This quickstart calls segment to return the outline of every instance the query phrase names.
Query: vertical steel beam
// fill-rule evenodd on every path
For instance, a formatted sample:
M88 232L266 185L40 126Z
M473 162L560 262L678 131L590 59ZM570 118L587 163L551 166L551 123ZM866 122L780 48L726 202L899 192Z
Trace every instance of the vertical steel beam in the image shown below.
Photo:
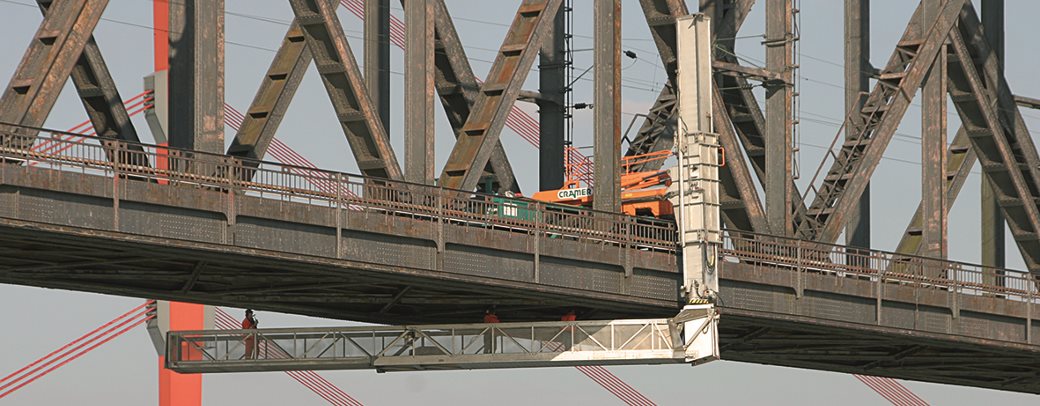
M378 178L401 179L402 173L386 132L379 120L371 100L367 92L359 69L333 5L326 0L290 0L290 4L303 33L306 42L338 118L359 169L364 175Z
M944 44L925 78L922 87L922 117L921 144L922 168L921 176L922 216L922 254L933 258L945 258L947 253L947 206L945 202L946 195L945 191L947 131L946 118L946 84L947 50ZM924 21L930 21L938 15L942 0L924 0ZM929 27L922 27L922 32Z
M595 183L593 207L599 210L617 212L621 210L620 197L620 109L621 90L620 86L621 22L620 0L595 0L593 4L594 8L594 60L594 175Z
M982 265L997 268L1005 268L1005 219L997 199L998 195L991 183L984 178L981 182L981 255ZM999 72L1003 76L1004 50L1004 0L982 0L982 27L990 47L997 56ZM989 284L996 282L991 276L987 275Z
M492 153L498 143L507 116L536 57L545 32L552 23L552 17L559 8L562 0L524 0L520 6L492 67L468 118L445 165L440 178L440 184L446 187L469 190L476 188Z
M36 32L14 74L0 97L0 121L31 127L42 127L63 87L81 56L85 47L107 4L107 0L66 0L52 5ZM0 131L35 136L35 131L3 125ZM0 138L3 145L10 145L6 139ZM11 145L22 149L31 145Z
M851 112L861 109L869 89L870 72L872 68L870 61L870 0L845 0L845 53L845 112ZM859 202L849 210L845 236L847 246L866 248L870 248L870 188L868 183L865 187ZM856 136L847 130L846 138Z
M436 39L434 61L436 75L435 80L436 90L456 138L462 133L462 129L469 117L471 110L477 99L480 87L473 73L450 16L443 0L433 0L435 10L434 15ZM484 169L485 176L490 176L494 181L493 189L497 192L505 191L520 192L519 187L500 141L495 145L488 162Z
M539 91L544 97L538 99L539 113L539 190L559 189L563 186L564 178L565 117L564 94L566 90L566 64L564 52L565 30L564 22L565 12L561 7L553 17L553 22L541 46L539 57Z
M791 235L793 230L791 198L792 172L792 133L793 129L791 75L793 33L791 31L792 9L791 0L766 0L766 33L765 40L767 69L784 77L784 82L772 81L766 83L766 119L765 123L766 175L765 191L766 213L771 233L777 235Z
M410 0L404 2L406 31L404 100L405 104L405 177L407 181L424 184L433 184L435 175L434 169L435 125L433 114L434 80L434 37L433 4L426 1Z
M248 158L245 165L255 165L250 161L263 159L270 144L312 60L311 54L306 45L299 25L294 20L285 35L283 41L270 65L235 137L228 149L227 155ZM249 171L243 171L242 175L250 175Z
M365 0L364 5L364 76L370 97L386 133L390 133L389 121L390 117L390 5L391 0Z
M169 2L170 27L169 32L169 87L170 91L169 110L169 146L218 154L224 153L224 0L181 0Z

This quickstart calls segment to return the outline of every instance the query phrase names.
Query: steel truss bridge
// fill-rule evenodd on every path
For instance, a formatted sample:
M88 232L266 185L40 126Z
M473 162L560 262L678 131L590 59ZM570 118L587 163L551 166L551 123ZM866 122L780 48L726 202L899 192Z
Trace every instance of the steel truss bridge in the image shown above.
M467 322L490 305L502 306L517 321L551 320L576 305L598 318L671 317L679 307L674 228L670 223L595 211L556 211L550 206L532 207L527 220L498 215L513 203L494 196L327 171L134 144L111 142L100 144L73 143L65 154L3 148L0 226L10 265L0 272L0 282L256 308L307 315L399 324ZM1032 312L1039 299L1032 274L927 258L733 231L727 233L722 254L720 346L725 359L1033 392L1040 383L1033 375L1040 353ZM163 153L173 169L154 169L140 163L153 162ZM1000 272L1001 284L986 283L987 276ZM48 142L71 142L45 136Z
M91 33L105 9L105 0L38 1L45 18L0 101L0 283L232 306L379 323L464 323L494 304L518 321L547 321L576 306L594 319L652 319L673 316L681 306L675 224L618 214L617 156L672 149L676 90L666 85L627 153L615 142L620 126L617 86L604 85L620 77L615 25L621 18L608 2L596 2L595 159L584 177L596 183L596 210L557 207L471 192L481 181L492 180L496 192L519 190L499 140L515 100L535 100L542 109L540 172L543 189L563 182L564 75L551 67L562 46L562 0L523 0L486 80L475 79L443 1L406 3L409 40L407 72L406 111L406 166L400 165L387 137L389 60L375 47L363 78L331 3L319 0L290 0L295 18L229 150L223 147L223 44L205 41L223 37L222 2L171 1L171 44L181 55L170 63L168 93L155 99L168 120L155 127L169 135L169 147L140 143ZM1040 157L1017 108L1036 102L1013 93L1003 76L1002 2L984 0L982 18L966 0L926 0L918 7L888 61L876 68L866 59L869 0L846 0L846 121L806 191L795 190L791 171L794 26L792 0L765 0L767 67L741 66L733 51L735 37L754 0L703 1L701 11L712 18L716 41L714 119L722 147L734 152L721 172L724 245L719 254L722 359L1036 393L1040 393L1040 332L1033 321L1040 260ZM924 105L923 149L922 201L896 252L869 250L868 182L918 88ZM262 161L309 62L315 62L362 176ZM986 228L983 266L946 260L945 218L976 161L984 174ZM71 77L99 138L85 144L42 128L64 83ZM675 83L676 58L675 19L691 12L680 0L642 0L641 5L671 83ZM432 94L438 95L458 140L434 188ZM1002 234L1005 221L1030 272L1002 269ZM543 44L546 48L538 93L520 88ZM963 125L946 141L945 106L949 95ZM749 88L753 79L769 89L764 112ZM848 245L835 244L844 231Z

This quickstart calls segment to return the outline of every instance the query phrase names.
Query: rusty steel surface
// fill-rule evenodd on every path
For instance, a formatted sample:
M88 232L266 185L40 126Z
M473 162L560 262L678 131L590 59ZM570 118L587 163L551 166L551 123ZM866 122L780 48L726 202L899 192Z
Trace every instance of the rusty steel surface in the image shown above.
M227 151L228 155L246 159L246 163L263 159L288 108L299 86L313 59L307 47L299 24L294 20L289 27L277 52L261 82L256 94L245 114L244 119Z
M530 68L538 54L545 32L553 23L553 19L563 0L526 0L521 3L502 45L474 103L471 114L463 127L440 176L440 184L449 188L472 190L479 183L483 170L498 142L506 117L517 97Z
M392 179L401 179L403 175L385 129L371 100L368 96L364 81L337 15L335 6L326 0L289 0L291 6L316 66L360 171L367 176Z
M879 81L859 111L851 112L832 144L826 157L821 163L809 185L813 195L805 220L799 224L799 235L825 242L835 242L845 225L844 217L849 209L857 204L863 191L911 101L905 94L915 94L965 6L964 0L949 0L932 18L925 21L921 5L917 8L896 48L879 77ZM836 153L833 149L840 139L842 144ZM846 127L853 136L842 136ZM927 31L921 27L931 27Z
M0 130L7 132L18 132L29 135L36 134L29 128L42 126L81 56L107 4L107 0L70 0L57 3L49 7L45 16L7 86L0 97L0 122L24 126L20 127L0 126ZM0 143L7 145L14 140L0 139ZM31 138L17 138L24 142Z
M445 111L454 136L459 137L480 91L480 85L474 75L446 6L443 0L434 0L435 12L434 16L435 34L436 35L434 60L435 74L435 88ZM520 189L504 149L499 141L495 145L484 171L486 175L493 176L494 181L493 190L519 192Z
M390 7L393 0L369 0L364 2L364 36L365 40L363 48L364 58L364 77L369 95L380 119L386 134L390 133L390 16Z
M224 135L224 89L225 71L224 0L181 0L169 2L169 29L167 33L169 42L168 107L167 137L171 146L192 150L219 154L225 152Z
M600 0L593 3L594 36L593 43L593 74L596 85L593 90L593 147L595 159L593 163L593 178L595 186L592 191L593 197L592 205L597 210L621 212L621 170L620 166L621 122L621 0Z
M870 8L870 0L845 0L844 11L844 58L845 112L861 109L865 96L870 92L870 78L873 67L870 61ZM869 248L871 235L870 212L870 187L868 183L864 188L857 204L851 206L847 218L845 241L847 245L865 248ZM847 128L846 137L855 137Z
M766 69L782 77L781 81L768 81L764 82L766 100L764 146L766 151L765 160L765 181L763 185L767 218L771 235L793 235L792 209L793 183L793 103L793 31L792 0L765 0L766 8L766 32L763 43L766 47Z
M954 54L960 64L950 64L951 90L954 86L959 93L972 96L954 99L954 104L967 131L968 137L974 148L986 179L990 182L1027 267L1031 272L1040 273L1040 183L1040 162L1035 145L1016 105L1007 83L999 72L999 60L982 34L982 28L973 8L967 7L960 13L958 25L950 37Z
M137 133L130 120L124 104L115 101L123 100L117 89L94 37L90 35L85 44L81 55L71 73L71 77L96 133L99 137L134 142L140 142ZM49 0L37 0L41 12L46 16L48 10L53 3Z
M404 85L404 179L410 182L433 185L435 180L435 155L434 86L434 46L435 42L434 25L434 5L428 2L406 1L404 4L406 24L405 28Z

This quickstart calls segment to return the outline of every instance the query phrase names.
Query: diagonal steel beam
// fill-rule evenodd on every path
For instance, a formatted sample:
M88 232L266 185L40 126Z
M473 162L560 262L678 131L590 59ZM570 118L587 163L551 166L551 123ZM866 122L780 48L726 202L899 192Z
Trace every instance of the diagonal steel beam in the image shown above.
M944 189L946 194L946 205L947 211L951 209L977 159L976 154L969 140L965 129L962 125L946 150L947 170ZM917 255L920 251L922 240L922 207L920 203L896 248L896 252L906 254ZM956 98L952 93L955 89L952 85L948 85L948 94ZM959 63L959 61L951 60L950 63Z
M434 60L435 70L435 86L439 97L456 138L462 133L462 128L468 119L479 93L480 87L469 63L451 17L443 0L434 0L435 51ZM486 174L493 176L495 191L505 191L520 192L519 187L500 141L497 141L484 170Z
M81 55L108 2L107 0L66 0L53 4L48 10L11 79L0 98L0 122L30 127L42 127L60 93ZM22 135L34 136L37 131L15 126L0 125L0 131ZM0 144L24 149L31 145L19 145L30 141L14 141L2 136Z
M367 93L364 81L333 5L326 0L289 0L297 21L300 26L308 48L312 54L320 76L335 110L359 169L364 175L379 178L402 179L402 172L383 126Z
M290 26L246 113L244 118L226 154L242 158L248 158L243 164L253 167L257 164L251 160L259 160L264 157L291 102L297 89L312 61L312 57L299 24L294 20ZM251 176L249 171L243 171L242 174Z
M974 8L969 6L961 10L958 26L950 37L952 46L959 64L950 64L951 87L957 87L953 101L976 153L984 174L992 186L996 197L1028 269L1035 274L1040 274L1040 180L1040 160L1035 146L1016 106L1008 85L1000 73L998 56L989 46Z
M713 94L715 129L720 135L720 144L724 150L728 151L724 165L719 172L721 185L720 204L720 209L727 227L738 230L745 230L766 233L768 229L766 215L745 161L740 153L741 149L739 142L730 123L730 119L722 100L721 94L716 87Z
M550 27L563 0L524 0L520 6L497 56L474 104L473 108L445 165L439 183L445 187L469 190L476 187L493 150L498 142L505 120L538 53L544 32Z
M93 35L89 35L82 53L78 59L71 73L71 77L90 120L98 137L123 141L140 142L122 100ZM41 11L45 17L54 0L37 0Z
M886 67L881 73L879 80L860 111L851 112L845 124L851 137L844 138L841 132L835 140L845 139L838 153L831 152L818 169L811 184L816 193L805 220L800 225L800 234L825 242L835 242L845 224L845 215L857 202L916 92L957 20L960 11L964 8L965 0L948 0L932 19L923 20L921 5L917 8ZM823 174L822 183L818 188L815 181ZM824 172L824 166L831 160L830 168ZM931 28L922 33L921 26Z

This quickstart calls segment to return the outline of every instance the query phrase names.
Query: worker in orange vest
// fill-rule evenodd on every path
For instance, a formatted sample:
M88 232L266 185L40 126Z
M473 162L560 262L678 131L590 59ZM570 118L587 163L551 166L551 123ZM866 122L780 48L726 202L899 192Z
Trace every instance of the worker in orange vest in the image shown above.
M573 347L574 341L574 326L568 326L563 328L565 334L563 334L561 338L566 342L571 344L571 347ZM576 321L576 312L572 309L562 316L560 320L566 322L572 322Z
M483 353L488 354L493 353L494 347L494 327L490 327L484 331L484 346ZM501 323L494 309L486 309L483 319L483 322L488 324Z
M249 359L255 358L256 354L256 337L254 333L249 333L244 340L245 346L245 353L244 358ZM242 329L249 330L258 328L258 320L255 318L254 313L250 308L245 311L245 317L242 322Z
M500 320L497 315L493 309L487 309L485 312L483 319L484 324L485 323L500 323Z

